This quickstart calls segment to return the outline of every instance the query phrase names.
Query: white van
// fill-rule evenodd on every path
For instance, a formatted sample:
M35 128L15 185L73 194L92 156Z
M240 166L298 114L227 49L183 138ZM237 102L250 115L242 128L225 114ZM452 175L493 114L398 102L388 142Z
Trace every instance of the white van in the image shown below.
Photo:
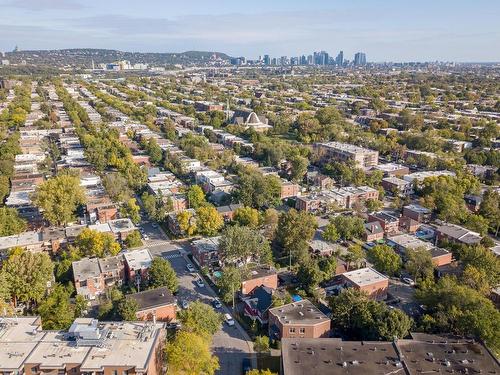
M234 320L233 319L229 313L225 313L227 314L224 314L225 322L230 326L234 326L235 324Z

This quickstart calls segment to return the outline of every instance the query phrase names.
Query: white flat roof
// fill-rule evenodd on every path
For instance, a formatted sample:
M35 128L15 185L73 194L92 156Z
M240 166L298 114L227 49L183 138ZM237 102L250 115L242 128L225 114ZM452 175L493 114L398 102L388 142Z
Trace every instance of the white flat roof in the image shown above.
M388 280L388 277L380 273L372 268L364 268L344 273L342 275L358 286L364 286L372 284L379 281Z

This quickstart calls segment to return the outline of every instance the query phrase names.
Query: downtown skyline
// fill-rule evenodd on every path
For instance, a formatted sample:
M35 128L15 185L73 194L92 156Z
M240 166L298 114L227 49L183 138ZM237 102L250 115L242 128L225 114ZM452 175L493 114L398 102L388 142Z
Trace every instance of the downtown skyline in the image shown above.
M345 56L354 56L355 52L364 51L372 62L395 61L500 61L500 51L492 46L500 44L500 31L496 21L500 12L500 5L495 1L481 0L474 3L444 0L436 4L426 0L416 7L408 2L385 1L377 3L361 0L352 5L337 1L311 1L306 4L296 1L274 1L270 4L257 0L251 8L228 1L217 1L209 7L201 1L187 1L180 4L150 0L136 5L113 0L103 3L75 0L0 0L0 4L4 17L0 24L0 51L10 51L17 45L22 50L80 48L101 48L135 52L181 52L191 50L213 51L254 59L265 53L274 56L299 56L311 50L344 51Z

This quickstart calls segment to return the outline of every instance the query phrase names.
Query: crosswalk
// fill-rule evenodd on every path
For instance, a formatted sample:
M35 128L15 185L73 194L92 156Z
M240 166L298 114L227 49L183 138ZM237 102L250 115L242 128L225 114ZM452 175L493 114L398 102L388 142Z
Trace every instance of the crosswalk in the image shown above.
M165 245L171 243L167 240L147 240L149 241L144 241L144 246L147 247L152 247Z
M162 258L167 259L173 259L182 257L182 255L178 253L174 253L172 254L162 255Z

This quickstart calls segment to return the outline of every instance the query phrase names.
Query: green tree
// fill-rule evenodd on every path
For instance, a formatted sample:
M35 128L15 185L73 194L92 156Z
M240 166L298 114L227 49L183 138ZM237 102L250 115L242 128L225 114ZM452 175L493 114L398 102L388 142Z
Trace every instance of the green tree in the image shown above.
M83 255L88 256L94 256L102 258L106 256L113 256L118 254L120 250L120 245L115 240L114 236L108 233L99 232L85 227L76 238L74 244Z
M334 225L341 239L346 240L350 240L354 238L361 238L365 232L363 220L360 218L352 216L338 215L330 220L331 224Z
M405 255L407 260L405 264L406 269L412 276L416 280L424 280L428 278L432 277L434 269L434 265L432 261L432 257L430 251L425 248L416 248L414 249L408 249Z
M168 367L167 375L214 375L219 368L218 358L211 353L210 346L210 342L203 337L191 332L181 331L177 334L175 339L167 344L166 348Z
M139 231L135 230L132 233L128 234L125 240L125 243L128 248L133 248L142 246L143 244Z
M0 301L10 301L11 297L10 287L6 273L1 270L0 271Z
M461 335L472 335L485 341L486 345L494 351L498 351L500 347L500 313L491 301L478 291L460 283L453 277L446 276L440 279L437 283L429 282L423 283L421 288L417 289L416 299L427 307L427 314L422 318L426 323L426 328L432 332L449 332Z
M224 268L221 276L216 281L216 286L218 287L221 298L224 302L228 303L233 301L234 293L241 289L242 275L242 270L233 266L229 266Z
M102 179L104 187L106 191L114 202L125 202L129 200L132 196L133 192L129 188L127 180L123 176L118 173L106 173Z
M291 174L290 177L291 177L293 181L298 182L302 180L303 179L309 165L309 161L307 158L300 156L295 156L290 159L291 167L291 171L290 169Z
M148 273L150 286L154 288L162 287L166 286L172 293L176 293L178 289L178 280L175 271L169 261L162 258L155 257L152 262Z
M211 306L199 301L192 302L188 309L180 311L177 316L183 325L183 329L201 336L205 336L210 337L216 333L221 328L222 320L222 316L214 310Z
M369 212L371 212L380 210L383 206L383 202L377 199L369 199L365 201L365 206Z
M188 236L191 236L195 234L197 230L197 227L195 218L191 212L186 210L179 212L176 217L179 225L180 230Z
M242 226L248 226L253 228L257 228L259 224L260 214L259 216L259 211L251 207L242 207L235 210L234 216L233 220Z
M273 208L270 208L265 211L263 221L263 234L267 239L272 240L274 239L279 220L279 216L278 211Z
M197 209L207 203L206 202L205 194L202 189L199 185L191 185L187 193L187 198L189 203L189 207L195 209Z
M335 276L336 275L337 263L337 257L333 255L332 256L319 258L318 265L323 274L322 279L325 280L329 280Z
M122 298L117 305L117 314L119 318L124 321L133 321L137 320L137 316L136 316L138 308L138 304L136 300L131 298Z
M141 220L140 212L140 208L135 198L129 198L122 207L120 211L121 215L124 217L129 217L134 224L138 224Z
M220 258L224 263L235 264L242 262L246 262L250 257L262 263L268 263L272 257L269 243L258 231L248 227L230 226L225 229L222 234L219 241L219 254Z
M353 264L356 267L358 267L360 262L365 258L365 254L363 250L360 245L356 244L352 245L350 245L348 249L345 253L341 255L341 258L347 263L347 267L349 270Z
M50 294L42 301L38 307L37 311L41 318L43 329L48 330L67 330L72 323L75 317L74 308L70 303L70 296L72 292L72 287L69 289L63 285L57 284Z
M274 373L268 369L252 369L245 374L248 375L276 375L278 374Z
M490 286L495 286L500 284L500 260L491 250L479 245L472 246L462 246L458 252L458 257L465 266L472 266L483 274L487 279Z
M317 223L315 217L303 211L298 211L294 209L290 209L289 211L280 215L278 223L277 234L277 240L283 250L285 256L291 254L292 261L301 261L309 257L308 250L308 243L313 237L317 227Z
M489 226L489 223L487 219L480 215L473 214L469 214L465 220L464 225L466 227L474 231L479 233L483 236L487 234Z
M0 236L8 236L21 233L25 231L27 227L25 220L19 217L19 215L16 209L7 207L3 206L5 207L0 207Z
M77 318L82 317L85 310L86 311L87 310L88 302L82 295L77 295L75 298L74 313L74 317Z
M334 243L340 239L340 236L337 230L336 226L331 223L330 223L325 226L325 227L322 233L322 236L324 240Z
M33 197L33 201L36 206L42 210L43 215L51 224L64 225L74 220L74 214L78 206L86 202L86 198L84 190L80 185L79 178L69 174L62 174L45 181L37 187Z
M268 353L270 349L270 346L269 337L260 335L255 337L255 340L253 346L254 350L258 353Z
M395 309L391 310L382 302L378 302L371 299L363 292L352 288L349 288L330 300L330 307L332 311L332 324L341 332L344 337L354 340L394 340L394 338L402 338L407 335L412 325L412 320L400 310Z
M197 218L197 229L200 234L207 236L215 236L224 225L224 221L223 218L213 206L204 206L198 208L196 212Z
M265 206L270 207L278 205L281 200L281 182L278 177L271 175L264 176L258 171L248 168L243 168L238 175L238 188L235 194L235 199L246 206L250 206L256 208L260 208Z
M300 283L309 294L313 294L318 285L323 279L323 274L319 267L317 262L313 259L308 259L310 260L301 261L297 273L297 277Z
M461 279L464 284L486 296L488 296L491 292L491 286L489 283L489 278L484 269L479 269L472 265L469 264L465 266Z
M34 253L19 248L15 248L10 251L9 256L3 264L2 272L4 272L10 287L10 291L15 301L30 302L40 302L46 294L48 284L52 279L54 266L49 257L46 253Z
M483 199L480 205L479 213L488 220L491 231L497 235L500 227L500 195L498 192L491 189L489 189L483 194Z
M375 269L381 272L390 276L396 275L399 271L401 267L402 263L400 256L388 245L376 245L368 251L368 255L369 259L374 265Z

